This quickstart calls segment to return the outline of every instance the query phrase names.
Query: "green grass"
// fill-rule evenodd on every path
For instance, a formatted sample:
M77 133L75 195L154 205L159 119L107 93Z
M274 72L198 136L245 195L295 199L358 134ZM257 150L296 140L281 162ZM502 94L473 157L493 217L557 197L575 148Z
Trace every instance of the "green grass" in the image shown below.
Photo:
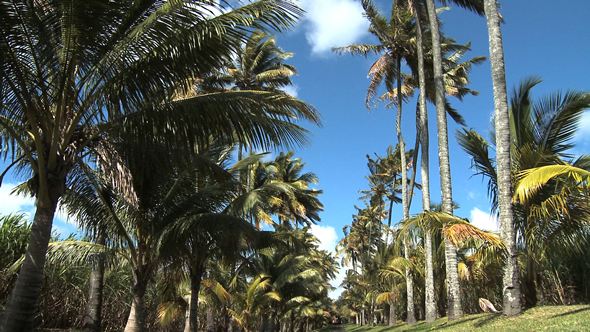
M392 328L385 326L367 326L359 327L353 324L344 325L346 332L394 332L409 331L413 332L432 331L452 331L456 332L497 331L531 332L536 331L590 331L590 305L574 305L572 306L546 306L529 309L519 316L511 318L506 318L499 314L479 314L467 316L459 320L448 322L447 318L441 318L432 323L428 324L422 321L411 327L406 326L404 322L398 322L396 326Z

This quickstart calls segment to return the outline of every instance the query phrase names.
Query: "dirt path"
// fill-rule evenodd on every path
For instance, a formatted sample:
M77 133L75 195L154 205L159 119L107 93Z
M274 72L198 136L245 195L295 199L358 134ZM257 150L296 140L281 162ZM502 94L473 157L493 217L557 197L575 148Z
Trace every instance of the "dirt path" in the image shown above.
M346 331L343 324L336 324L338 325L333 325L333 327L332 332L346 332Z

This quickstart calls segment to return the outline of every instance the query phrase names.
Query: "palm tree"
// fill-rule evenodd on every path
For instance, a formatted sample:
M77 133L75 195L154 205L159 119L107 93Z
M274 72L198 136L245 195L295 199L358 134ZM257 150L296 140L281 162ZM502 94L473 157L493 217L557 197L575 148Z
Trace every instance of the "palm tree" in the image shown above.
M108 1L83 2L72 0L67 2L1 1L0 6L2 17L0 25L2 69L2 104L0 125L3 147L14 157L12 165L18 165L30 178L28 185L37 202L27 258L20 272L9 303L3 314L1 331L31 331L37 306L46 250L49 241L53 217L58 202L67 187L68 176L77 163L101 146L107 132L118 129L123 122L147 125L159 113L158 119L150 125L171 124L171 128L194 123L192 128L172 130L177 142L196 142L195 134L204 139L204 133L233 138L236 133L256 144L278 142L276 134L291 131L290 142L301 142L301 128L279 124L289 119L275 113L275 118L280 121L267 127L275 130L263 132L252 131L252 116L239 112L246 108L244 104L259 104L271 95L248 95L238 101L209 96L209 109L225 116L212 117L200 112L191 112L195 103L186 101L173 107L168 103L171 87L187 87L188 80L201 76L221 64L248 27L270 27L281 30L293 26L302 10L288 1L259 1L216 16L210 16L210 1L163 2L157 1L116 3ZM311 114L309 106L290 104L283 109L297 110L304 119ZM171 131L151 131L171 138ZM145 107L146 99L158 107ZM139 112L145 116L133 117L129 115ZM172 107L177 112L161 112Z
M536 103L531 98L531 89L541 82L539 78L530 78L523 81L512 97L509 117L511 130L512 182L515 186L519 183L518 173L548 165L564 165L571 156L567 151L574 145L570 143L578 127L580 117L586 109L590 107L590 97L586 92L570 91L564 94L558 93L550 95ZM539 272L543 254L551 244L558 245L572 238L580 228L576 222L571 223L567 220L585 220L586 210L574 201L583 201L583 197L572 192L572 196L556 194L576 187L575 183L565 182L553 182L540 193L531 198L513 202L514 226L519 234L518 243L525 251L527 271L524 275L523 288L527 305L536 305L538 295ZM494 211L499 207L499 177L494 160L489 157L488 152L489 143L473 131L465 130L457 136L460 144L474 159L474 166L478 173L489 178L488 188ZM559 214L556 210L548 208L550 204L556 204L559 199L571 205L566 214ZM572 165L583 168L589 168L589 158L582 157L568 162ZM561 241L549 240L560 238Z
M179 150L171 151L158 144L154 144L147 149L142 149L132 146L132 142L126 141L123 146L116 148L123 160L120 167L126 167L132 180L129 188L121 187L114 190L101 184L89 174L78 179L78 186L64 198L64 203L77 212L88 228L100 228L108 230L110 241L115 242L131 266L133 277L133 301L129 318L125 331L142 331L144 327L144 296L149 282L158 268L165 262L168 268L179 266L189 272L191 291L187 321L190 332L195 330L200 286L206 263L213 253L218 252L226 256L238 253L254 244L257 233L253 227L243 219L222 213L237 190L232 174L247 166L247 159L227 171L224 167L225 161L231 149L217 146L212 142L212 147L192 156L191 160L186 160L182 163L169 157L170 153L187 156L188 154ZM144 169L145 160L152 160L150 169ZM89 201L91 195L96 198Z
M392 16L389 20L380 14L370 0L364 0L362 4L370 24L369 31L377 37L381 43L380 45L353 45L332 49L340 54L347 52L366 56L370 53L381 54L380 58L372 65L369 74L372 78L367 94L366 103L367 109L375 96L378 87L384 82L388 91L392 91L394 82L397 82L397 104L396 131L401 152L405 150L405 144L401 130L402 100L401 64L403 59L409 63L408 59L414 56L415 44L413 33L414 27L413 17L408 6L392 4ZM402 184L403 221L409 216L409 198L407 180L407 164L406 157L403 152L401 156ZM408 325L415 324L412 293L409 288L408 295ZM411 277L408 270L407 280L411 284Z
M512 183L511 178L510 125L504 59L504 54L500 24L501 20L496 0L484 0L484 8L487 21L492 79L494 94L497 166L498 170L498 202L501 237L507 247L507 251L503 282L503 314L507 316L515 316L522 313L521 296L518 268L518 254L516 244L516 235L511 200Z
M314 189L310 188L310 184L318 184L318 178L314 173L310 172L302 173L305 163L301 163L301 158L293 158L294 152L290 151L286 153L281 152L269 165L272 172L267 175L267 180L271 183L289 188L276 195L275 202L270 204L270 212L278 216L280 224L287 224L291 221L295 226L302 225L309 226L320 221L319 212L323 210L323 206L317 197L322 193L322 190Z
M435 93L435 103L437 111L437 120L438 138L441 190L443 206L443 211L452 214L452 196L451 177L449 157L447 120L445 108L445 89L444 85L442 52L440 30L434 2L434 0L426 0L426 6L428 13L432 43L433 66ZM447 269L447 283L449 318L451 320L459 318L463 316L460 294L458 275L456 272L456 258L457 252L451 243L445 240L445 257ZM481 14L484 10L477 7L479 0L463 0L457 1L451 0L448 2L453 2L461 6L475 11ZM436 318L434 312L430 312L430 316L427 317L427 321L432 321ZM446 0L441 1L446 4Z
M297 74L295 67L283 62L293 56L293 52L284 52L276 43L276 37L262 31L258 30L252 33L246 41L243 47L239 47L237 55L228 67L226 76L222 76L220 80L231 82L232 89L243 90L270 91L282 92L281 88L292 85L291 76Z

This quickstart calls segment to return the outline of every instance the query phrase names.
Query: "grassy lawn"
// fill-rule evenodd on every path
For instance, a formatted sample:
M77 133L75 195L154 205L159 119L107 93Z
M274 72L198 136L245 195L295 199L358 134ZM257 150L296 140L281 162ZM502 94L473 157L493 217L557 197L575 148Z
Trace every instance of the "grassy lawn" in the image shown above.
M345 325L346 332L393 332L410 331L414 332L429 331L449 331L462 332L485 331L521 331L525 332L540 331L590 331L590 305L575 305L571 306L547 306L534 308L527 310L520 316L512 318L505 318L501 315L497 314L482 314L470 315L456 321L448 322L446 318L441 318L432 323L427 324L423 321L411 327L406 326L404 322L399 322L395 327L379 326L374 327L370 326L359 327L353 324Z

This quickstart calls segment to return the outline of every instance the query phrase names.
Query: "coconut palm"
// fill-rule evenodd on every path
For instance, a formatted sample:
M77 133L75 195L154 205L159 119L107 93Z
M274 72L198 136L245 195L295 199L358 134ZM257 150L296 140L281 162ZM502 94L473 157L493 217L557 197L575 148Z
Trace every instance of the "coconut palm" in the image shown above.
M332 49L338 53L348 52L354 55L362 55L366 56L371 53L381 54L380 58L373 64L369 72L371 83L367 93L366 104L367 109L376 95L377 88L384 82L388 91L394 90L393 84L397 81L397 106L396 131L401 152L405 150L405 144L401 130L402 100L401 64L404 59L407 63L409 58L414 56L415 44L413 33L414 27L413 17L408 6L398 6L395 2L392 6L392 14L389 20L378 12L372 1L366 0L362 2L365 14L370 23L369 31L377 37L381 44L377 45L353 45ZM402 202L404 214L404 221L409 215L407 176L407 163L405 154L401 154L402 186ZM412 326L415 322L414 312L412 308L408 313L408 324ZM408 308L413 307L412 293L408 291Z
M477 95L477 91L473 91L465 86L469 83L468 74L473 64L481 64L485 59L485 57L478 57L462 62L461 59L469 48L470 44L462 45L456 45L452 38L444 37L443 50L445 54L444 69L444 74L443 74L446 93L450 96L454 96L460 100L467 94ZM428 141L427 122L426 115L418 115L417 130L417 139L416 143L420 142L422 146L421 161L422 194L424 211L428 211L428 206L430 206L429 181L428 150ZM436 314L434 306L434 298L430 296L434 291L432 268L432 236L427 233L424 240L425 243L427 287L426 312L426 320L430 322L436 318ZM436 92L432 70L428 70L427 75L429 78L421 91L425 91L424 96L430 101L434 103L436 98ZM445 111L458 123L465 125L463 118L449 103L445 101ZM419 86L412 75L406 75L405 82L405 88ZM395 99L393 94L387 93L380 98ZM417 155L414 155L413 164L417 163ZM452 249L449 253L448 258L452 258ZM427 60L431 61L431 53ZM415 172L413 172L412 179L415 175ZM418 108L422 111L422 107Z
M221 77L221 81L230 82L232 89L243 90L272 91L282 92L282 88L292 85L291 76L296 75L297 72L294 66L284 63L284 61L292 57L294 53L283 51L276 43L276 37L262 31L258 30L252 33L245 42L243 47L239 47L236 56L227 68L227 75Z
M255 95L237 100L209 96L209 109L226 115L217 117L194 111L188 101L174 112L165 111L172 87L187 87L188 80L201 76L220 65L244 34L247 27L272 27L280 30L292 26L302 11L289 1L260 1L214 16L211 11L213 1L191 1L163 2L157 1L116 3L108 1L81 2L77 0L62 2L51 1L39 2L6 0L0 2L2 46L0 50L2 83L1 90L2 103L0 124L3 146L14 157L12 165L17 165L29 179L28 184L37 201L37 205L27 257L2 320L2 331L31 331L43 271L44 259L56 207L67 186L68 175L78 162L98 148L107 131L118 129L123 122L147 125L159 113L158 120L149 124L177 126L191 124L191 130L173 130L176 142L195 142L196 131L202 140L209 133L232 138L236 130L242 138L248 137L254 144L273 142L271 137L291 132L291 142L301 142L302 128L266 123L271 130L260 136L248 122L249 115L240 111L262 103L269 96ZM173 136L171 132L151 130L153 134ZM146 108L146 100L159 106ZM275 114L276 118L285 120L284 114ZM140 111L143 117L129 116Z
M498 10L498 4L496 0L483 0L488 30L490 57L494 98L496 138L496 148L498 175L498 201L500 226L502 239L507 247L506 261L503 279L503 312L507 317L522 314L521 297L518 269L518 254L516 244L516 234L511 203L511 193L512 187L511 176L510 127L504 56L501 28L500 29L501 17Z
M139 149L127 140L117 151L132 180L126 190L109 188L88 174L78 179L79 183L64 199L64 204L77 211L80 219L84 221L87 229L100 227L109 232L107 236L115 245L129 263L133 273L133 301L129 318L125 331L142 331L144 327L144 296L149 282L164 261L170 269L175 265L184 266L189 273L191 284L190 308L188 318L190 330L195 330L198 295L201 280L207 260L216 251L235 254L248 244L254 242L256 230L243 219L222 213L225 207L238 190L230 171L224 169L224 159L229 153L227 148L213 148L195 154L183 164L170 156L171 151L159 144L154 144L147 149ZM150 169L144 169L145 160L152 160ZM176 155L189 155L176 149Z
M452 198L451 177L449 157L447 120L445 108L445 87L443 75L443 63L440 31L437 14L435 9L434 0L426 0L425 5L429 17L432 46L433 81L435 89L435 103L437 111L437 120L440 175L442 199L444 208L444 212L453 213L452 206ZM445 257L447 269L447 287L448 295L449 319L451 320L459 318L463 316L461 305L461 301L458 280L458 276L455 272L456 260L456 248L453 248L452 244L447 242L445 246L446 253ZM478 5L482 2L478 0L468 1L461 0L459 1L448 1L473 10L478 10ZM434 311L430 310L427 314L427 321L432 322L436 317ZM479 10L480 14L483 9Z
M317 197L323 192L321 190L310 188L310 184L318 184L318 178L313 172L302 173L305 163L301 163L301 158L293 158L294 152L290 151L286 153L281 152L270 165L273 171L267 176L267 180L271 183L286 186L290 189L284 191L275 196L275 202L271 202L269 212L278 216L279 223L285 225L291 223L296 226L301 225L309 226L320 221L319 212L323 210L323 206Z
M552 94L535 103L531 98L531 89L541 82L539 78L529 78L522 82L512 97L509 118L510 123L512 183L516 186L519 180L518 174L541 166L556 165L564 165L566 159L572 165L586 169L590 166L588 158L583 156L575 160L569 160L572 156L567 152L572 146L571 141L578 127L579 120L584 111L590 106L590 98L587 93L576 91ZM518 245L524 249L526 258L526 272L524 276L523 288L527 305L535 305L538 297L539 277L539 265L543 260L543 253L550 246L569 242L580 227L577 220L585 220L586 210L578 202L584 201L584 196L571 192L571 196L563 194L577 185L569 181L558 181L544 187L544 191L533 195L517 196L524 199L516 201L513 207L515 229L518 233ZM488 153L489 143L474 131L465 130L458 134L459 143L474 159L474 164L477 174L481 174L488 178L488 191L494 210L499 209L500 204L499 193L500 179L495 160L491 159ZM571 204L566 214L561 215L554 209L548 209L549 204L554 204L560 199Z

